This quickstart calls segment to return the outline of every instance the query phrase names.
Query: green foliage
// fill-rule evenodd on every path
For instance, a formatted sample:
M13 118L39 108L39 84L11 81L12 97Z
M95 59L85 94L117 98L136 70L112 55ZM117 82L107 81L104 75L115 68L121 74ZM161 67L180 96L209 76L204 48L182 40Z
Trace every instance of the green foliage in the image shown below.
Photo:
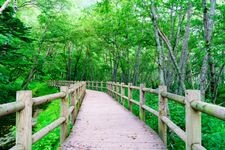
M56 89L51 89L47 86L46 81L51 80L109 80L125 82L126 83L131 82L135 85L145 82L147 87L157 88L159 84L159 69L163 69L167 87L170 92L177 93L180 86L178 82L178 76L172 63L171 58L165 43L161 38L160 41L162 48L164 61L162 66L158 65L159 54L156 48L156 41L153 24L151 16L151 1L143 0L133 0L129 1L121 0L103 0L88 7L88 5L78 9L80 3L70 0L39 0L35 1L18 1L18 6L19 10L16 13L11 3L0 15L0 103L3 103L15 101L16 91L21 90L32 89L34 97L56 92ZM178 64L181 57L187 19L188 1L166 0L168 1L154 1L157 8L157 22L160 29L168 38L171 43ZM198 89L200 83L199 78L204 55L203 51L206 47L203 35L202 5L201 1L191 1L193 8L193 15L191 19L190 36L188 44L188 56L186 64L185 79L186 88L194 89ZM224 106L225 90L224 82L225 76L224 67L224 48L225 5L221 1L217 1L216 12L214 19L214 28L212 41L210 41L213 61L215 68L217 99L211 99L212 92L208 88L206 92L207 102L212 102ZM221 145L224 145L224 123L203 115L203 143L207 148L214 149L222 149ZM58 102L53 103L39 107L44 110L38 117L35 131L37 131L52 121L57 118ZM178 105L173 102L169 102L170 114L171 119L179 126L185 130L184 108ZM58 129L55 129L52 133L39 142L34 145L34 149L55 149L58 145ZM170 149L184 149L184 143L173 133L169 132L169 141L168 145ZM147 94L147 105L157 110L158 104L156 96ZM147 118L146 123L157 131L157 118L152 115L147 113ZM138 91L133 91L133 99L138 100L139 96ZM138 107L133 105L134 114L138 117ZM210 82L210 74L208 71L207 76L207 82ZM0 0L0 5L4 4L5 0ZM217 140L222 144L215 144ZM6 122L11 125L13 121ZM45 116L50 116L46 120Z
M40 130L44 127L48 125L58 118L60 114L60 101L58 100L51 102L46 109L39 114L36 121L37 123L35 126L34 132L36 132ZM59 136L60 132L59 128L56 128L47 135L40 140L36 143L34 144L32 148L36 150L48 150L57 149L59 145Z
M219 150L224 148L225 143L225 138L224 140L225 132L225 125L224 121L222 121L213 117L203 114L202 117L202 140L203 146L207 149ZM185 131L185 108L181 105L171 100L168 100L169 104L169 116L172 121L182 129ZM185 149L185 143L174 133L170 130L168 128L168 149L175 150L180 150ZM158 95L157 95L146 93L146 105L156 110L158 110ZM146 124L156 131L157 133L158 131L158 118L150 113L146 112ZM132 93L132 99L139 101L139 91L137 90L133 90ZM139 106L133 104L132 107L133 114L137 116L138 118L139 112ZM128 96L128 92L127 94L128 89L126 87L125 90L125 95ZM126 100L125 105L125 106L128 110L128 103Z

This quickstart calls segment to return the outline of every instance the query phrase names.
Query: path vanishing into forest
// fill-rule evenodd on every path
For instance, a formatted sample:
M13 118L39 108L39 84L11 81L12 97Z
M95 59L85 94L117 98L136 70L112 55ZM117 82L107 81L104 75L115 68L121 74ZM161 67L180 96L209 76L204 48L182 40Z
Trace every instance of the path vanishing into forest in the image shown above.
M159 136L150 128L143 122L122 106L115 100L105 93L91 90L87 90L75 124L70 135L65 142L62 147L63 150L72 150L76 149L81 150L93 150L91 149L100 150L135 150L163 150L167 148L163 143Z
M127 85L123 83L107 81L108 82L90 81L51 81L48 86L60 87L59 92L47 95L36 97L32 97L32 91L17 91L16 102L0 104L0 117L11 114L16 112L16 145L9 150L32 150L32 145L44 137L54 129L60 126L60 145L59 149L66 150L150 150L162 150L167 149L168 130L169 129L185 142L186 150L207 150L201 143L202 134L201 112L221 120L225 121L225 108L221 106L208 103L201 101L200 90L186 90L185 96L167 92L167 86L160 86L156 89L148 88L141 84L138 86L134 86L130 83ZM60 116L55 120L35 133L32 132L32 118L33 106L42 105L56 100L60 100ZM185 107L185 130L180 127L168 117L168 101L173 101ZM146 117L146 112L150 113L158 118L158 134L145 123L152 120ZM158 97L158 109L154 109L145 101L149 101L146 96L147 93ZM138 110L138 117L132 113ZM138 98L134 96L135 92L139 94ZM71 125L74 127L70 130Z

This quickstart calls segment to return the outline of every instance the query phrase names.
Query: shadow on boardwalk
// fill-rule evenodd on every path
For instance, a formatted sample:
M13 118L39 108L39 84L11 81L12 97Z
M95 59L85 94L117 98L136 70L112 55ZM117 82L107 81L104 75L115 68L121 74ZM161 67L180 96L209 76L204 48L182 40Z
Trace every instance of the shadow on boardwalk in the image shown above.
M88 89L79 113L75 124L70 135L65 142L62 147L63 150L148 150L162 150L166 149L163 143L159 137L152 129L147 126L131 113L105 93L89 90Z

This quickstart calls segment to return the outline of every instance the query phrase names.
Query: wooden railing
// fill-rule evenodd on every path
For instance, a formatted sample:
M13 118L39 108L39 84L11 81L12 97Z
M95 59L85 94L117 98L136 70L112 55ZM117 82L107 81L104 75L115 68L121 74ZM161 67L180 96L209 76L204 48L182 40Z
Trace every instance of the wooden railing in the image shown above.
M60 92L53 94L32 98L32 91L18 91L16 97L16 102L9 103L0 105L0 117L16 112L16 145L10 149L13 150L32 150L32 144L39 140L51 131L60 125L60 143L62 144L68 135L68 129L69 119L73 125L74 124L78 112L84 97L86 89L86 82L75 82L68 84L65 87L65 82L50 82L55 86L60 86ZM57 99L61 99L60 108L61 113L59 118L39 131L32 135L32 106L36 106L42 104L52 101Z
M124 106L126 99L128 103L128 109L132 111L132 105L134 104L139 106L139 118L145 122L145 111L149 112L158 117L158 131L159 135L165 144L167 144L167 127L180 137L186 144L186 150L205 150L201 143L201 112L205 113L225 121L225 108L220 106L204 102L201 101L200 92L199 90L186 90L185 95L186 96L182 96L167 92L167 86L161 86L157 89L146 88L143 83L138 86L133 86L130 82L127 86L123 83L87 81L87 88L96 89L105 89L101 87L107 87L107 91L109 95L113 97L117 100L122 102ZM168 99L178 103L185 107L185 119L186 121L185 126L186 130L184 131L171 120L167 115ZM146 105L145 100L146 102L145 93L150 93L158 96L158 111ZM139 95L140 97L138 102L132 98L132 90L139 90ZM128 91L128 96L125 96L125 87Z

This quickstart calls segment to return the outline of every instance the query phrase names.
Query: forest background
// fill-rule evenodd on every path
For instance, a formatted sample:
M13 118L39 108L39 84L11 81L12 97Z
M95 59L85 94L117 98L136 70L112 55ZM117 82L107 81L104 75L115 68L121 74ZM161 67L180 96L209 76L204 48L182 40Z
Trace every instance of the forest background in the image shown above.
M116 81L138 85L143 82L149 87L156 88L160 85L167 85L168 91L182 95L186 89L201 89L202 100L219 105L225 106L225 72L224 68L225 62L225 2L221 0L161 0L157 1L145 0L107 0L97 1L59 0L22 0L16 1L0 0L0 6L9 2L3 10L0 9L0 103L15 101L15 93L19 90L32 89L34 97L54 92L58 90L47 86L47 81L52 80L71 80ZM218 120L203 115L203 144L206 148L215 149L225 148L225 124ZM58 103L52 103L34 109L34 132L46 125L57 116ZM8 149L14 142L15 116L0 118L0 149ZM34 149L55 149L58 145L58 128L42 140L34 145ZM184 110L177 106L172 105L170 115L178 125L184 128ZM184 149L184 143L171 132L168 145L168 149ZM154 123L148 123L155 130ZM50 118L46 122L46 115Z

